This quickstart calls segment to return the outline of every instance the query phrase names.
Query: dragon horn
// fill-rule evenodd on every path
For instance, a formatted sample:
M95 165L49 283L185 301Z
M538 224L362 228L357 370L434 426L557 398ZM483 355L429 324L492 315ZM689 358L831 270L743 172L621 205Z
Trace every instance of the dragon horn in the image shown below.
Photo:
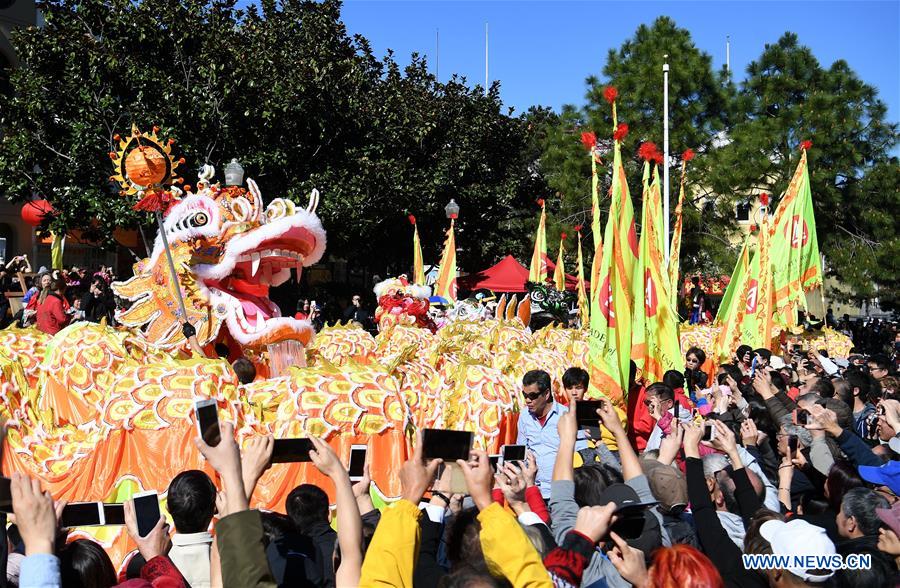
M528 327L530 323L531 313L531 298L527 296L519 303L517 315L522 322L524 327Z
M502 294L499 300L495 313L495 319L502 321L505 315L505 311L507 302L506 294Z
M506 320L513 320L515 316L516 305L517 301L517 297L514 293L506 308Z
M306 209L308 213L315 213L319 203L319 191L314 188L310 194L310 198L309 203Z

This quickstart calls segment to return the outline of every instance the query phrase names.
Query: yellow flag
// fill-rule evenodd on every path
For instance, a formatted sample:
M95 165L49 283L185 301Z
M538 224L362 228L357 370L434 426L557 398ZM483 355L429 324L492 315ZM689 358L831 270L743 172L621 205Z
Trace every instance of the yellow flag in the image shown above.
M455 222L452 218L449 230L448 230L440 265L438 276L435 286L435 295L444 298L449 301L456 301L457 289L457 284L456 280L457 276L456 251L454 229Z
M564 243L566 236L565 232L561 236L558 255L554 272L553 278L556 289L561 292L565 291L565 287L564 254Z
M665 269L662 211L658 170L654 167L652 184L648 186L649 162L645 162L643 182L644 186L644 197L642 211L642 230L639 244L640 256L633 275L633 291L636 297L633 312L631 357L646 382L659 382L667 370L678 370L683 365L677 328L678 320L672 306L668 274Z
M528 278L530 282L543 283L547 277L547 269L546 258L547 254L546 233L546 222L545 201L542 199L538 201L541 208L541 214L538 227L535 238L535 244Z
M689 149L682 154L682 166L679 196L675 212L675 218L671 240L668 270L670 287L671 287L670 296L672 300L672 307L677 313L680 271L680 254L683 220L683 206L685 198L685 189L686 167L687 162L694 157L694 152Z
M65 235L60 235L56 233L51 233L52 238L51 251L51 269L63 269L63 257L65 242Z
M732 274L731 279L721 302L715 323L720 326L719 334L715 343L714 362L727 362L741 343L741 326L746 310L750 284L750 242L751 234L747 234L738 261Z
M582 327L589 327L589 308L590 304L587 296L584 275L584 269L580 226L576 228L578 237L577 252L578 274L577 290L579 314Z
M425 280L423 256L416 222L414 216L410 215L410 220L414 227L413 244L413 283L421 285L425 285Z

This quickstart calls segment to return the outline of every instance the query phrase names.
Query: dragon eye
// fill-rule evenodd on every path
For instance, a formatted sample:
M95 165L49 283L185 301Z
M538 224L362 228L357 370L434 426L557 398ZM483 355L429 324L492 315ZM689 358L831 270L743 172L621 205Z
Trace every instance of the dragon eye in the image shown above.
M189 218L187 224L191 227L200 227L205 226L209 222L209 218L207 214L202 212L199 212Z

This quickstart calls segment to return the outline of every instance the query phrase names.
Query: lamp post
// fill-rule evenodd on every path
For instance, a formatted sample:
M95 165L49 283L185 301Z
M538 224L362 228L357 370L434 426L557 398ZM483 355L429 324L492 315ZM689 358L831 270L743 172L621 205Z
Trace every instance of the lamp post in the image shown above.
M244 169L236 159L232 159L230 163L225 166L225 182L226 186L241 186L243 183L244 173Z
M445 207L445 211L447 219L455 220L458 216L460 209L459 205L455 201L454 199L451 199L449 203Z

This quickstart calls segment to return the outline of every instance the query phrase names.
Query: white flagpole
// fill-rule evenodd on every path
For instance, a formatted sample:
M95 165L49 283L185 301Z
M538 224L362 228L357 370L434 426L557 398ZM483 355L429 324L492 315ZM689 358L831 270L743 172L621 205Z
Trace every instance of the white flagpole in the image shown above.
M489 86L489 66L488 68L489 60L489 27L487 21L485 24L485 86L484 90L486 95L488 94Z
M665 223L664 228L665 257L666 267L668 267L670 254L670 220L669 167L669 120L668 78L669 72L668 55L664 55L665 62L663 66L664 88L663 92L664 108L664 140L663 189L663 214Z

